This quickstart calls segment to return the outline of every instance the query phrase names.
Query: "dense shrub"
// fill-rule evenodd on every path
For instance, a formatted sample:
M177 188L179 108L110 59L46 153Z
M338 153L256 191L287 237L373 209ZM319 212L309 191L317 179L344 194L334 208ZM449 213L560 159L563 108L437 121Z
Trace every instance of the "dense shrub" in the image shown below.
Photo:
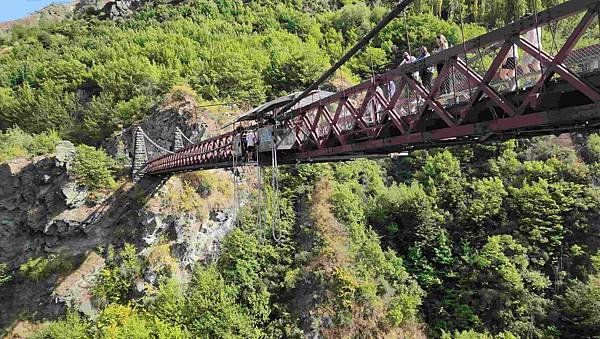
M61 141L58 133L52 131L48 132L44 132L36 135L29 135L18 127L9 129L4 132L0 131L0 163L19 157L29 157L53 153L57 144Z
M338 10L335 3L326 3L327 11L312 13L306 9L319 5L284 2L243 4L238 1L223 1L216 4L205 1L187 1L176 6L162 5L141 10L131 19L116 23L79 17L56 23L45 22L38 26L14 28L13 33L2 37L2 42L6 47L0 54L0 128L7 128L17 124L31 134L55 129L62 137L97 145L115 131L147 115L154 104L175 85L187 82L202 100L225 101L246 107L259 104L268 99L302 89L316 79L329 64L338 60L340 56L382 18L387 8L374 6L372 2L344 2ZM351 61L349 69L365 79L382 70L398 58L393 46L406 49L402 20L396 20L366 50ZM453 43L459 43L459 25L429 14L414 14L408 16L410 40L414 51L419 44L433 45L433 35L445 32ZM466 25L465 30L467 37L483 31L480 26Z
M0 286L1 286L10 281L12 278L9 272L8 271L8 265L4 263L0 263Z
M85 145L81 145L77 147L77 153L72 164L72 172L79 183L91 190L106 189L110 189L115 188L116 184L113 174L114 174L116 165L115 161L107 154L103 150Z
M50 256L48 257L43 257L31 258L25 263L20 266L18 271L21 276L37 281L47 278L50 274L57 273L64 273L69 271L73 268L73 264L69 261L56 256Z
M587 142L587 149L589 154L590 160L596 162L600 162L600 134L598 134L594 133L594 134L589 135Z
M93 294L96 300L99 305L107 305L110 303L126 303L128 296L132 293L132 289L134 285L134 280L140 276L142 272L144 262L138 256L136 246L126 243L121 251L117 254L111 245L108 249L107 262L105 268L101 271L93 290Z
M58 339L62 338L77 339L86 339L92 337L92 324L73 311L70 311L65 318L55 322L50 323L47 327L44 327L32 336L31 337L35 339Z

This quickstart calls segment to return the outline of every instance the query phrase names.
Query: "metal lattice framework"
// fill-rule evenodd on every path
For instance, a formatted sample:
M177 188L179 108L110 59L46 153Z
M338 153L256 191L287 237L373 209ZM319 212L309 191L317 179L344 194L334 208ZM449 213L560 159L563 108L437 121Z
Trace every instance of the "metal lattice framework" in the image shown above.
M597 21L600 0L573 0L530 16L504 27L435 54L421 61L395 68L368 81L305 105L275 116L279 126L284 126L295 138L294 148L278 152L279 163L289 163L319 160L332 156L382 154L418 148L426 148L503 139L508 137L547 134L600 127L600 92L597 88L600 83L600 25ZM147 174L165 173L202 168L231 167L233 133L228 133L182 149L175 154L162 156L149 161L144 169ZM516 56L517 50L521 57L539 61L542 69L525 74L520 71L508 79L498 79L498 72L508 56ZM533 45L523 37L525 33L540 26L545 38ZM430 83L423 81L432 68L438 68L438 75ZM563 41L555 36L558 29L571 33ZM513 91L512 84L527 88ZM551 47L536 47L543 44ZM597 25L598 29L589 29Z
M198 168L198 164L202 164L202 168L211 168L228 167L232 166L233 152L232 142L234 133L228 133L226 134L211 138L196 144L185 147L174 154L170 154L165 156L160 156L148 162L145 168L143 169L144 173L162 173L174 171L184 171Z

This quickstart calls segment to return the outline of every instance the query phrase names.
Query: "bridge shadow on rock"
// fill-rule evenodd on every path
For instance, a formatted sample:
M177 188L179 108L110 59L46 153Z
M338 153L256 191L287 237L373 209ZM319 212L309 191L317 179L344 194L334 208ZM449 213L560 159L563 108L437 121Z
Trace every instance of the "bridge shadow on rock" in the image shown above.
M110 244L118 248L126 242L137 244L142 242L144 211L146 204L160 189L165 182L165 178L145 178L136 183L126 182L108 196L95 201L70 178L64 166L52 158L38 158L33 160L19 159L0 166L0 263L6 263L12 279L0 286L0 335L5 335L23 320L38 322L55 319L65 313L68 301L74 301L77 308L91 310L91 298L90 291L93 284L92 274L102 268L104 261L95 251Z

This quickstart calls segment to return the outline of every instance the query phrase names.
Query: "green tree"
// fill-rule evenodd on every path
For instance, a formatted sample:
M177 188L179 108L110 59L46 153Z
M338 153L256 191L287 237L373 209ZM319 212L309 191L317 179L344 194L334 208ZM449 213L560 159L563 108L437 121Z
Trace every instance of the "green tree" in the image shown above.
M244 309L236 302L238 291L235 287L227 284L215 267L210 267L206 268L200 268L195 271L193 283L193 287L187 301L185 309L185 321L191 334L198 337L229 337L252 338L259 337L261 332L253 327L252 321Z
M116 165L115 161L103 151L87 145L81 145L77 147L77 153L73 161L72 167L72 171L77 181L86 187L91 190L106 189L111 189L116 187L116 183L113 177Z
M76 339L82 339L91 338L93 331L93 325L74 311L69 311L64 319L51 323L46 327L44 327L33 335L32 338L39 339L59 339L63 338Z

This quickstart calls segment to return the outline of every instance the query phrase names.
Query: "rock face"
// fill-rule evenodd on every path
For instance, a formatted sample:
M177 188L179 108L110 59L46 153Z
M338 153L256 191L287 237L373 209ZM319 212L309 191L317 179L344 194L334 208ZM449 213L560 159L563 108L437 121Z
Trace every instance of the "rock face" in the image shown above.
M148 3L150 3L153 1L141 0L117 0L109 4L105 9L107 17L112 20L129 17L137 10L138 10Z
M157 1L153 0L80 0L76 6L76 12L90 14L99 14L103 17L112 20L116 20L129 17L139 10L148 5L150 6L159 3L176 3L180 1L170 0Z
M79 0L74 8L77 13L97 13L104 10L107 5L114 2L114 0Z
M118 248L126 242L134 244L142 252L148 252L161 241L168 240L169 249L181 272L191 268L196 262L209 261L218 255L220 242L234 226L234 212L227 206L221 206L218 210L211 209L206 218L197 217L194 211L182 212L170 200L181 195L182 182L178 176L167 180L159 178L145 178L135 184L125 183L116 191L100 197L92 196L74 181L67 169L72 158L69 143L59 147L58 157L40 157L32 160L20 159L0 165L0 262L7 263L15 278L0 288L0 334L21 314L35 314L32 320L51 319L64 314L67 305L74 307L87 314L96 312L91 302L91 291L96 274L102 269L104 262L96 253L97 248L105 248L110 244ZM70 272L57 272L37 281L18 274L18 268L29 260L38 257L54 257L72 264ZM149 284L155 283L156 275L151 270L144 276ZM227 181L229 174L222 171L214 174Z
M58 21L77 15L95 15L105 19L116 20L123 19L129 17L139 10L146 6L151 6L160 3L166 3L175 4L181 2L181 0L164 0L160 1L154 0L73 0L75 1L64 3L53 3L38 11L32 14L20 19L4 22L0 22L0 30L8 30L16 25L22 25L27 26L34 25L42 21Z
M76 3L54 3L32 14L20 19L0 23L0 31L9 29L16 25L25 26L35 25L41 21L59 21L71 17L76 6Z

